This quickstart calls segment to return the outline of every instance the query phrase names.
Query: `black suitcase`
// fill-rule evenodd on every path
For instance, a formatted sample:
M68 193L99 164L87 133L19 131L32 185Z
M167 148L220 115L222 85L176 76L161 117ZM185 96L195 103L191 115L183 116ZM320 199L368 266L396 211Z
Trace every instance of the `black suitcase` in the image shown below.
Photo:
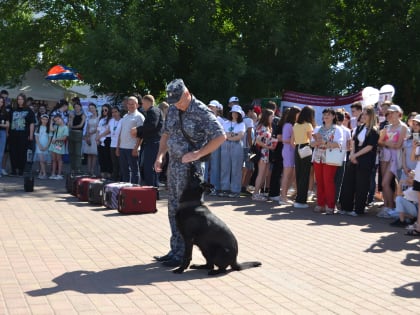
M113 182L112 180L106 179L99 179L95 181L90 183L89 182L88 201L89 203L94 204L102 205L103 203L103 189L105 185Z
M66 182L65 180L66 189L67 193L69 193L71 194L73 190L73 182L75 175L71 173L68 173L66 176Z

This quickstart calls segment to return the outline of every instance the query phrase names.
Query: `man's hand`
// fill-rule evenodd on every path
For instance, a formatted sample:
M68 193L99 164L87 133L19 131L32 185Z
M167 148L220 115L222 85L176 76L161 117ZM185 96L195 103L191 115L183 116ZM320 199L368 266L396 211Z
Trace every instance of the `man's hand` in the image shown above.
M189 152L185 154L182 158L182 163L187 163L196 161L200 159L201 157L199 153L199 151L192 151L194 152Z
M159 173L162 172L162 162L163 164L162 158L157 158L154 164L154 168L155 172Z

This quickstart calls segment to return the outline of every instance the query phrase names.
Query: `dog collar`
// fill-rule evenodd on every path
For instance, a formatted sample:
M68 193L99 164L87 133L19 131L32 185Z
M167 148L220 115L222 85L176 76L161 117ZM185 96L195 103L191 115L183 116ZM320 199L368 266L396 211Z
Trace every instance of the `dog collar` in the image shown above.
M187 207L200 206L204 203L200 200L193 200L195 201L190 201L180 202L179 207Z

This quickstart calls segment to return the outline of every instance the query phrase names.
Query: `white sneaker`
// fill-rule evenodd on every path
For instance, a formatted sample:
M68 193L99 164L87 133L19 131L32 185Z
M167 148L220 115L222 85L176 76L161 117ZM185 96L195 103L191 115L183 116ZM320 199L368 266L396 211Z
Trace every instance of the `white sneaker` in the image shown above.
M56 179L56 175L52 174L49 178L50 179Z
M261 194L256 193L252 195L252 200L257 201L267 201L267 198Z
M354 211L350 212L348 212L347 215L355 217L360 216Z
M290 205L288 206L292 205L292 202L290 200L286 199L279 198L279 205Z
M309 206L309 205L305 203L300 203L296 202L293 204L294 208L303 208L301 209L305 208L308 208Z
M60 180L64 179L62 175L56 175L54 179L56 180Z
M308 191L307 198L308 200L312 201L315 196L315 195L314 191Z
M5 169L1 169L1 174L5 176L9 175L8 174L6 170Z
M293 188L290 188L289 190L288 188L287 195L291 195L291 196L295 194L296 192L297 191Z

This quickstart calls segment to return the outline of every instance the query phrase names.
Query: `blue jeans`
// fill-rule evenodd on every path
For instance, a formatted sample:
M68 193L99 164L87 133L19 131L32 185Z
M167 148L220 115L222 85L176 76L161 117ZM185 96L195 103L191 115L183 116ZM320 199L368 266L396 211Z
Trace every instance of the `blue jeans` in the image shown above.
M396 199L396 209L399 213L403 213L412 217L417 217L418 215L418 213L417 204L415 204L411 202L402 196L397 196Z
M242 172L243 158L243 147L241 141L225 141L221 147L221 156L223 156L223 163L221 163L221 190L225 191L229 191L229 190L233 193L240 193L241 189Z
M0 129L0 163L3 159L4 151L5 151L6 141L6 130L4 129ZM1 170L1 166L0 168Z
M124 149L120 148L119 150L120 154L119 160L120 164L120 169L121 177L123 182L130 182L134 184L139 184L139 172L138 157L133 157L132 154L132 149Z
M215 186L214 187L216 191L220 191L221 187L220 183L221 175L221 147L218 148L218 149L213 152L212 153L210 159L210 183Z
M158 175L154 169L154 164L159 148L159 141L149 141L151 142L146 142L142 144L141 153L139 159L139 164L143 172L141 177L144 185L157 187L159 186Z

